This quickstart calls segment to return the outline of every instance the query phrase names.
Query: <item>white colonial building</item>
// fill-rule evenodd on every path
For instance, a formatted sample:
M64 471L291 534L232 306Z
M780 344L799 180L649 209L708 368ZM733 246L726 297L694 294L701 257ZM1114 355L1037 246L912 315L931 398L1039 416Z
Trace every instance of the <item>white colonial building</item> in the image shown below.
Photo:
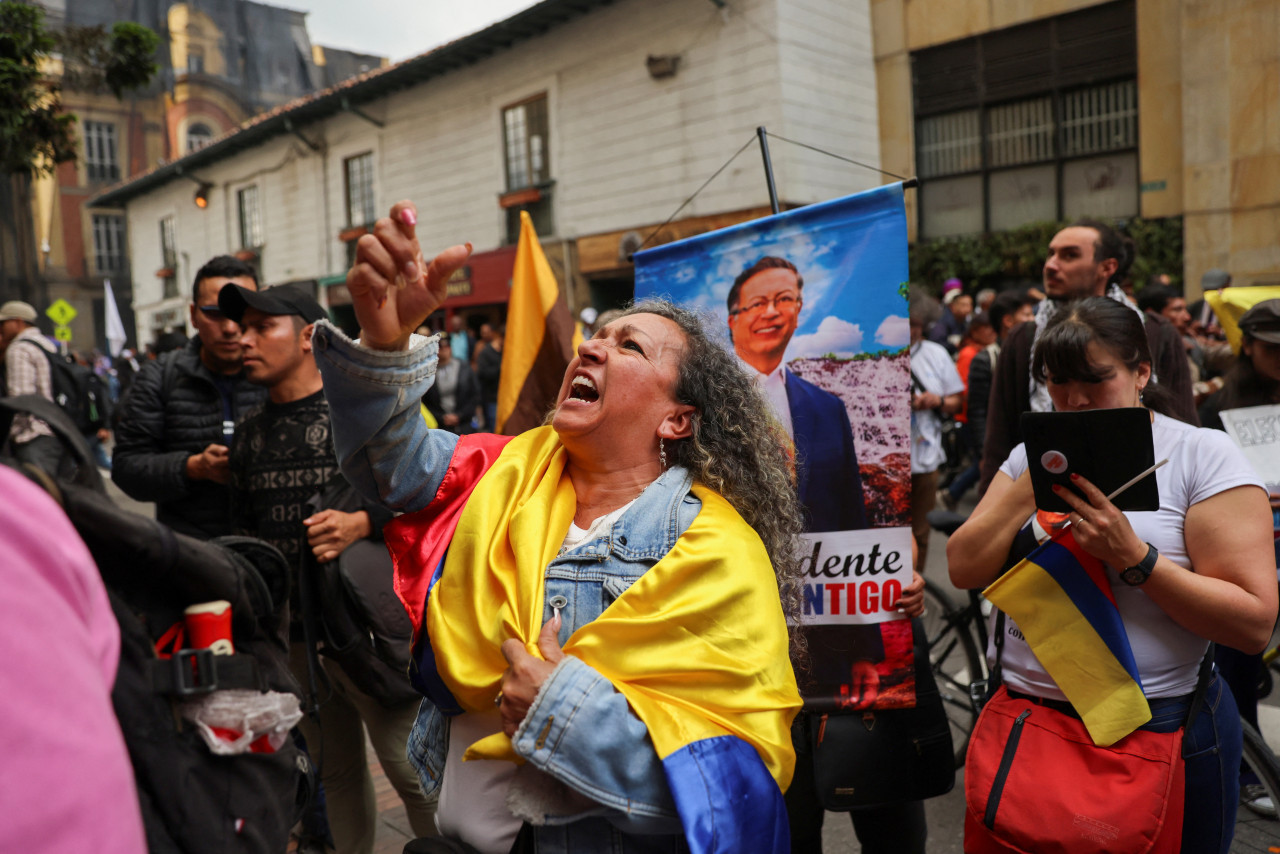
M371 72L254 118L212 143L101 194L92 205L126 208L139 342L184 323L193 273L211 256L230 253L256 261L264 284L311 283L340 317L347 296L341 283L354 241L399 198L415 200L425 250L471 240L477 253L470 268L454 282L446 311L465 311L472 322L503 316L520 209L530 211L558 276L571 283L570 303L608 308L631 297L630 252L764 126L770 133L877 167L881 162L869 0L545 0L518 15L410 60ZM693 200L651 245L766 214L769 202L760 153L753 145ZM774 138L770 146L779 196L785 208L825 200L882 183L881 175Z

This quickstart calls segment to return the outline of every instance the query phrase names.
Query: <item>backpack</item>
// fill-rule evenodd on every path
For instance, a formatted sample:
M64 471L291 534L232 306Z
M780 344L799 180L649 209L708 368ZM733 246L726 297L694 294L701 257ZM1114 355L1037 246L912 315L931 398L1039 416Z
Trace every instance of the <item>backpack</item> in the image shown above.
M118 508L107 495L86 443L65 413L42 396L0 398L0 430L6 430L15 413L30 414L46 422L66 447L75 466L70 479L54 479L30 466L19 469L48 490L66 513L97 563L121 632L121 652L111 700L132 762L149 852L153 854L280 854L287 846L290 831L315 790L314 772L305 754L289 739L275 752L214 756L192 725L175 713L179 701L223 688L301 693L288 667L288 649L275 605L288 597L288 566L277 549L257 539L228 537L206 542L179 534L155 520ZM157 645L181 619L185 606L223 598L232 604L234 656L211 656L208 650L188 650L166 659L158 656Z
M53 400L68 416L81 435L89 435L108 425L110 400L106 386L91 368L77 363L71 357L50 352L33 341L27 341L45 356L49 365Z

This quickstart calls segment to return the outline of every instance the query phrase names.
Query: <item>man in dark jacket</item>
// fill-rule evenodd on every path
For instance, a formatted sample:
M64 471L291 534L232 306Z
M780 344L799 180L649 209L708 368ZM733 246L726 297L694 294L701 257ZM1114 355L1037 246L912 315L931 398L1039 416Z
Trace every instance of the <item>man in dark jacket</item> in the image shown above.
M265 398L265 390L248 382L242 374L241 327L221 313L217 304L218 293L228 282L257 291L257 276L252 266L226 255L209 260L196 274L190 316L197 333L184 347L144 364L122 406L117 433L112 480L135 500L156 502L157 519L182 533L204 539L231 533L228 451L238 418Z
M1048 411L1052 407L1044 383L1030 377L1031 355L1034 341L1060 307L1070 300L1106 296L1128 305L1143 318L1152 356L1155 379L1171 395L1175 417L1198 426L1192 394L1190 374L1181 337L1166 319L1142 312L1129 300L1116 282L1125 274L1131 257L1120 235L1109 226L1096 220L1082 219L1054 235L1042 273L1047 297L1035 320L1015 327L1003 344L992 383L982 463L981 490L985 490L1014 447L1022 442L1020 417L1024 411Z

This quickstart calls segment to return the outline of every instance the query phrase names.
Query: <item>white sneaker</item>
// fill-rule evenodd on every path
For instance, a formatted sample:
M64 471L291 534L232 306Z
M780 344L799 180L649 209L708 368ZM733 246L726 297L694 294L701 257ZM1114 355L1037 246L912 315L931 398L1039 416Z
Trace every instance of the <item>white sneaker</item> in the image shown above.
M1240 800L1243 805L1253 812L1261 816L1272 818L1276 818L1278 814L1276 806L1273 800L1267 793L1265 788L1259 783L1243 785L1240 791Z

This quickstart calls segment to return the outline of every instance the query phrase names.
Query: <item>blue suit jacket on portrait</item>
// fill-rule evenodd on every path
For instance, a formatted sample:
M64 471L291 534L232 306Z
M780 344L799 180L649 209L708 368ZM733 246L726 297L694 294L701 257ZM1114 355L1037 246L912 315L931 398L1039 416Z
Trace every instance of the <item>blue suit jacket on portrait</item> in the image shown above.
M807 515L806 531L817 532L862 529L868 526L861 478L854 445L851 426L844 404L838 397L786 371L785 385L791 417L797 456L797 493Z

